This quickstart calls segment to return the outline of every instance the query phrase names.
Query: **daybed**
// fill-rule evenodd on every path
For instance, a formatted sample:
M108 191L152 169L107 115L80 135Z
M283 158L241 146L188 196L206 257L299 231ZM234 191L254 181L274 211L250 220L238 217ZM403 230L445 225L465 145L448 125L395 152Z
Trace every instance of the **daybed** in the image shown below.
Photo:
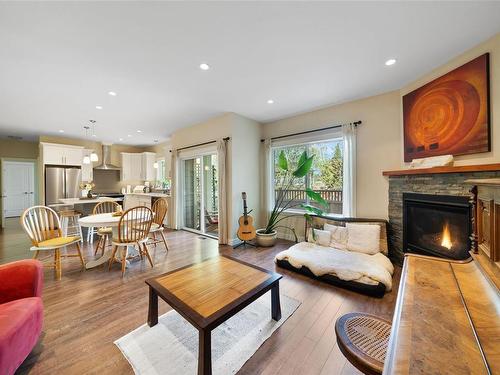
M312 229L306 224L306 242L297 243L288 249L277 254L275 260L278 266L318 279L337 286L375 297L382 297L385 292L392 290L392 277L394 270L393 266L388 257L386 221L375 219L337 218L318 216L313 216Z

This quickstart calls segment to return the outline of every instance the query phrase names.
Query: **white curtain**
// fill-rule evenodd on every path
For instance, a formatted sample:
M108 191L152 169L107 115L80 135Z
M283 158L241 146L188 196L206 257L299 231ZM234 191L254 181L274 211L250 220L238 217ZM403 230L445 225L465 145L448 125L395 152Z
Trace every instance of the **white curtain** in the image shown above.
M228 244L229 236L229 219L227 211L227 176L226 172L227 150L227 142L220 138L217 142L218 179L218 188L219 206L218 211L219 233L219 244Z
M177 174L178 166L177 167L178 159L178 150L172 150L171 155L171 168L170 172L171 184L171 198L169 210L170 212L170 218L171 228L175 229L179 229L178 220L178 215L177 211L179 192L179 186Z
M271 208L274 204L273 191L272 163L272 158L271 139L266 139L263 143L263 177L263 182L262 186L264 191L261 191L263 201L262 202L262 207L264 207L264 219L263 224L266 224L269 218Z
M343 217L356 217L356 126L352 124L344 124L342 128L344 148L343 161Z

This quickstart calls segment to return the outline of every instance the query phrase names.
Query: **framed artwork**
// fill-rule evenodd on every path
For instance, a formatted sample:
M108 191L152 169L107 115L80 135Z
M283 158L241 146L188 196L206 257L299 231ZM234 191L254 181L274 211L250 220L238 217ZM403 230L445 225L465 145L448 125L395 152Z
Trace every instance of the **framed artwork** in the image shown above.
M403 96L404 155L404 161L409 162L417 158L451 154L460 155L487 152L491 150L490 131L489 66L489 54L487 53Z

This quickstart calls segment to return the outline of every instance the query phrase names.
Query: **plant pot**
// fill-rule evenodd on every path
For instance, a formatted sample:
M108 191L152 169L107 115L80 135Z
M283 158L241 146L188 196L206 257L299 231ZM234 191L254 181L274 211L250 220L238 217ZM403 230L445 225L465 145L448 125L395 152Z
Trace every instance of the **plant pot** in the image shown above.
M275 231L271 232L273 233L266 234L264 228L256 230L256 241L258 246L265 247L270 247L275 245L277 237L277 232Z

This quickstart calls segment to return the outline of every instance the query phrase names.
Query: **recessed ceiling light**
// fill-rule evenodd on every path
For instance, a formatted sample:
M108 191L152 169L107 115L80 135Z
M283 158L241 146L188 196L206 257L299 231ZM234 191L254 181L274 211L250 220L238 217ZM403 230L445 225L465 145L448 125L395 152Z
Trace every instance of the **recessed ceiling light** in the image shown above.
M128 134L127 137L132 137L132 135Z
M266 103L270 104L274 104L274 100L272 99L270 99L266 101L268 102Z
M62 130L59 130L59 133L64 133L64 130L60 129Z
M99 110L103 109L103 107L99 105L98 104L95 108Z
M137 133L142 133L142 130L137 130Z
M123 138L119 138L119 141L123 141Z
M109 91L108 94L111 96L117 96L117 93L113 91Z
M390 59L388 59L385 63L386 66L390 66L395 64L397 60L392 58Z
M201 63L203 64L199 64L201 65L199 66L201 70L205 70L205 71L210 69L210 66L208 64L204 63Z

